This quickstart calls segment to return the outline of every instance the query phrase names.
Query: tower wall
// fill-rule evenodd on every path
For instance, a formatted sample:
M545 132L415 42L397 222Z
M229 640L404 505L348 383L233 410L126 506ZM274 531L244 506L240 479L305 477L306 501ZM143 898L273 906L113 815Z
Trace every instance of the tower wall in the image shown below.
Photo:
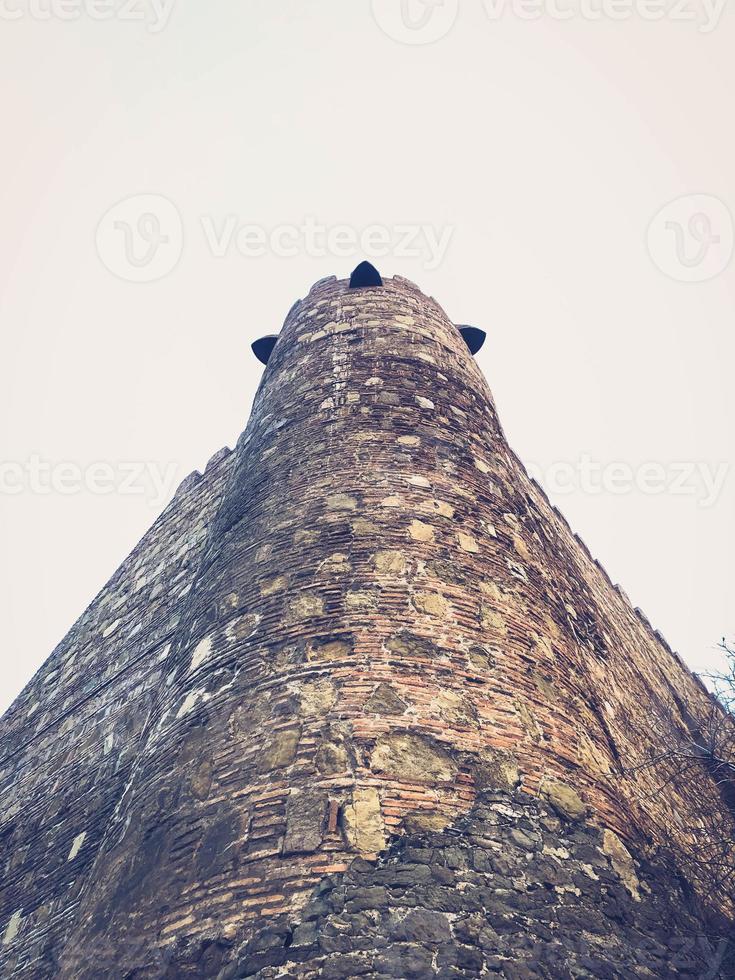
M644 850L671 818L692 809L686 784L657 793L654 774L623 777L654 745L649 717L672 697L705 706L708 695L597 566L508 448L486 383L454 324L412 284L397 278L378 288L355 290L334 279L320 283L290 313L263 378L250 421L223 473L211 519L200 520L202 542L172 607L176 620L170 647L145 688L146 721L115 805L99 811L95 848L76 881L73 914L55 953L58 977L217 975L217 970L290 970L299 957L333 976L351 975L321 959L352 887L385 899L386 929L375 927L374 941L400 952L394 974L370 961L374 975L426 975L406 965L412 943L400 933L407 905L391 906L380 874L405 863L406 840L419 851L426 841L442 867L453 835L479 835L478 819L504 823L497 850L507 849L512 829L529 855L546 848L552 866L571 859L609 875L592 898L571 877L549 884L554 899L538 903L537 921L576 889L583 911L616 889L639 933L653 916L642 895ZM417 961L439 971L438 946L469 945L455 936L455 921L489 910L456 905L469 884L454 879L454 909L428 909L445 917L450 934L423 941ZM676 939L693 924L675 917L665 927ZM508 891L486 860L487 889ZM571 919L553 913L555 935L572 930ZM293 938L307 921L315 923L308 944ZM326 953L367 957L350 943ZM544 834L564 838L556 852ZM315 900L315 888L338 899ZM658 870L647 887L661 889Z
M191 477L179 490L174 500L68 633L0 721L0 975L26 977L32 980L57 976L57 960L76 913L80 892L87 883L104 833L130 779L137 755L146 737L146 726L155 695L166 678L166 666L205 537L206 524L217 508L231 456L222 452L215 458L203 479Z

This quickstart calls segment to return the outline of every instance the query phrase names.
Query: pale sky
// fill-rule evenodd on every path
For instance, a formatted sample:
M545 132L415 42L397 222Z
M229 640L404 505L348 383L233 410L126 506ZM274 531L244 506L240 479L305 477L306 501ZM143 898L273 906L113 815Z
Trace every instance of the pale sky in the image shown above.
M735 400L732 396L734 265L731 261L735 160L732 119L734 11L703 0L674 7L664 0L506 0L447 0L435 9L418 0L219 0L215 5L178 0L0 0L0 111L4 150L0 162L0 525L1 709L7 706L161 511L177 483L243 430L261 369L248 350L252 339L279 329L290 306L320 277L347 274L367 252L385 275L404 274L434 296L456 322L478 325L489 334L480 358L511 443L606 568L696 671L716 667L718 639L734 632L730 546L735 528Z

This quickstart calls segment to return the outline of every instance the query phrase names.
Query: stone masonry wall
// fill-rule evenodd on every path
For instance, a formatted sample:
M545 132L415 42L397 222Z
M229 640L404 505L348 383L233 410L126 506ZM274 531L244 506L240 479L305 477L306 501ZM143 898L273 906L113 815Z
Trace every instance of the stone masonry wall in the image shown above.
M291 310L268 366L248 425L232 456L216 465L188 514L199 541L169 606L156 670L140 684L145 705L130 767L105 795L85 797L77 834L94 818L95 836L82 842L84 861L67 898L55 865L40 886L34 864L5 893L11 977L138 978L186 975L216 976L231 951L244 949L243 969L260 968L249 945L268 923L310 921L314 890L361 873L367 888L413 833L450 839L465 819L482 820L483 795L521 785L520 808L545 800L617 850L618 858L655 842L674 817L686 822L692 787L671 784L662 794L646 770L634 782L621 773L655 747L649 719L671 696L706 708L709 696L588 554L507 446L488 387L457 330L438 305L398 277L379 288L352 290L337 280L325 280ZM9 820L23 861L35 861L26 807L41 804L41 789L20 779L10 793L18 808ZM555 893L547 909L530 905L539 923L549 914L564 950L579 930ZM630 895L629 913L656 947L660 966L674 955ZM128 567L114 597L127 624L141 617L131 602L133 567ZM507 976L547 975L511 971L507 943L493 951L480 945L485 971L500 963ZM46 930L45 967L38 958L42 901L62 923ZM399 927L391 906L373 916L380 941ZM440 969L438 945L466 945L446 929L431 948L431 970ZM635 952L609 953L610 969L634 969ZM89 766L91 749L79 741L70 754L76 766ZM108 653L98 635L87 647L103 671ZM581 906L597 909L602 898L577 884ZM185 533L182 508L171 527L174 540ZM586 861L562 842L576 872ZM399 975L372 961L367 973ZM544 828L528 811L535 843ZM136 686L128 669L119 697ZM81 715L73 711L69 730L81 731ZM716 787L706 781L696 791L716 797ZM602 955L593 940L581 957ZM81 804L70 791L68 812ZM673 870L666 889L679 888ZM323 913L342 915L338 902ZM526 842L528 861L538 850Z
M443 832L408 829L376 863L355 859L346 873L325 878L297 921L282 917L268 923L237 951L224 942L201 947L176 962L176 977L209 975L221 980L240 978L439 978L443 979L488 977L611 980L615 978L729 977L735 974L735 948L723 938L704 932L692 899L670 868L632 855L614 833L602 830L510 788L480 791L471 810Z
M155 693L165 680L165 665L204 538L206 522L217 507L230 456L222 452L212 461L204 479L192 475L178 491L176 498L60 644L0 722L0 976L54 977L53 963L74 917L81 885L85 881L104 830L130 778Z

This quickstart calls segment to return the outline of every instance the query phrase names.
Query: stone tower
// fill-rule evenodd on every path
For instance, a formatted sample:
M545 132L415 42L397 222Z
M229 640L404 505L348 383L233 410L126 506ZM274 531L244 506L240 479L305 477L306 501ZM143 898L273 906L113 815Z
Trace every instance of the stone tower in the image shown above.
M278 338L255 345L267 365L249 422L234 452L222 451L181 486L175 499L6 714L1 724L0 973L12 978L79 980L206 977L725 977L726 949L680 865L657 848L672 825L684 828L697 799L719 800L715 780L661 784L642 762L656 745L651 720L664 702L681 706L677 723L687 729L684 705L711 709L708 693L596 563L507 445L486 383L472 356L480 332L460 332L436 303L403 278L386 281L364 266L350 281L325 280L293 307Z

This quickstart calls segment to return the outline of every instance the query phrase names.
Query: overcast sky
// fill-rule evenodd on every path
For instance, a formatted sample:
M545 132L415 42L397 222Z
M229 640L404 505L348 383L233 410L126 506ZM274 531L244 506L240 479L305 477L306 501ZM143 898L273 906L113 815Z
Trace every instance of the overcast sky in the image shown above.
M279 329L290 305L323 275L345 276L367 254L386 275L406 275L437 299L456 322L480 325L489 335L480 359L512 444L607 569L696 671L716 666L718 639L734 631L730 550L735 522L735 401L732 397L734 266L731 260L735 162L732 122L734 11L701 0L678 6L657 0L506 0L449 0L433 9L416 0L219 0L215 5L186 0L0 0L1 119L4 149L0 162L0 523L1 709L15 696L160 512L180 480L243 430L261 370L248 349L253 338Z

